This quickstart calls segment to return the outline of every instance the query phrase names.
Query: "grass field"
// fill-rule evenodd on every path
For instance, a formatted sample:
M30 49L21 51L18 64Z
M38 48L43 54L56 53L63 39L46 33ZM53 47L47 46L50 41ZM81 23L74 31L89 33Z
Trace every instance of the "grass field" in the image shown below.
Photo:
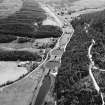
M27 72L26 68L22 67L19 68L19 66L18 68L16 62L12 62L8 61L9 62L0 62L0 85L1 85L7 82L8 81L13 81L17 80L20 76L27 73L28 71Z
M73 11L77 11L89 8L101 8L105 6L105 0L78 0L78 1L71 3L71 5L69 9Z

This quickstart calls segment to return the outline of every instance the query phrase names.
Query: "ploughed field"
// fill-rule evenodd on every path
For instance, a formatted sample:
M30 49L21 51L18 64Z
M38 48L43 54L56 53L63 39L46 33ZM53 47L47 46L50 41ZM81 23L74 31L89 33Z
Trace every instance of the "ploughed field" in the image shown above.
M57 99L57 105L104 105L105 99L105 74L105 10L103 10L103 11L81 15L73 20L72 21L71 23L75 31L68 44L64 53L62 57L61 67L59 68L57 78L56 76L55 91ZM97 86L94 83L96 83L92 80L95 79ZM95 68L91 68L91 66L89 65L93 65L94 67ZM93 78L92 79L92 74L93 76ZM94 66L93 63L92 62L94 62ZM91 54L91 58L90 56ZM99 87L99 91L98 89Z

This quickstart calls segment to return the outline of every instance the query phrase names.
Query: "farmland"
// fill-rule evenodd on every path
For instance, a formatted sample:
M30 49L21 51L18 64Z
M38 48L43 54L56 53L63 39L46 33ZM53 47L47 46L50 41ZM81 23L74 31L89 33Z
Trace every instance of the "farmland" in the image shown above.
M61 36L62 32L61 28L57 26L49 25L42 25L42 23L45 19L46 21L47 16L45 12L40 6L38 3L33 0L30 1L26 0L23 2L17 1L17 6L14 0L11 3L10 0L5 0L0 6L1 7L0 16L0 62L2 70L1 69L2 75L1 84L8 85L12 83L16 80L20 78L23 78L27 73L31 72L44 60L45 60L47 54L50 49L53 48L58 38ZM20 63L23 62L25 63L23 64L18 67L18 63ZM7 11L5 7L3 10L3 6L8 8L8 10ZM11 79L9 81L8 78L10 75ZM18 72L18 68L21 72L19 74ZM12 78L13 73L15 73L14 77ZM31 62L27 64L27 61L29 61ZM11 5L13 8L15 9L11 9ZM48 43L45 41L46 39L48 42ZM8 1L8 6L7 4ZM20 6L19 4L20 2ZM2 13L2 17L1 15ZM3 69L4 67L4 71ZM16 69L16 73L15 71ZM4 78L4 82L3 80Z
M8 16L9 17L5 16L5 18L0 18L0 33L4 35L5 36L7 35L8 37L8 34L12 36L17 36L33 38L39 38L56 37L60 37L62 33L62 31L59 27L55 26L52 26L42 25L43 21L46 20L47 16L44 10L40 8L39 4L38 6L37 4L34 0L28 1L29 0L25 0L21 8L13 14ZM36 24L38 25L35 25Z

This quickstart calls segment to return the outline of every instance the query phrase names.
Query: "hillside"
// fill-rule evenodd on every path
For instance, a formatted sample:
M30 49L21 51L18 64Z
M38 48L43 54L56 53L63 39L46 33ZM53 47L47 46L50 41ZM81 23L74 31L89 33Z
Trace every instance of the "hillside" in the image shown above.
M102 105L101 95L97 93L97 91L91 78L92 78L90 72L90 66L91 61L89 57L89 49L91 45L92 47L90 53L91 55L92 53L92 62L93 60L95 64L95 67L100 68L97 70L102 69L105 69L105 62L104 58L105 52L105 17L105 10L98 12L85 14L75 18L71 23L73 27L75 30L73 35L70 40L62 57L62 61L61 66L58 70L59 71L56 79L55 90L57 94L58 104L59 105L68 105L66 104L73 105L71 104L78 105ZM95 77L95 78L100 89L104 88L102 81L104 81L103 75L105 75L104 71L102 74L98 71L97 72L97 74L95 74L96 70L93 69L92 72ZM104 94L104 92L102 89L103 94ZM99 76L98 74L99 72Z

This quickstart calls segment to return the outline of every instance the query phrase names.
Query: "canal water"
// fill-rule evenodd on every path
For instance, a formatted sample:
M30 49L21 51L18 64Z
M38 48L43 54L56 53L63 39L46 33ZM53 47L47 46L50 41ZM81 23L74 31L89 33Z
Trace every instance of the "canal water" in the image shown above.
M34 105L42 105L44 101L45 97L49 90L51 85L51 79L49 75L46 75L48 76L44 76L46 77L44 78L42 86L41 86L38 94Z

